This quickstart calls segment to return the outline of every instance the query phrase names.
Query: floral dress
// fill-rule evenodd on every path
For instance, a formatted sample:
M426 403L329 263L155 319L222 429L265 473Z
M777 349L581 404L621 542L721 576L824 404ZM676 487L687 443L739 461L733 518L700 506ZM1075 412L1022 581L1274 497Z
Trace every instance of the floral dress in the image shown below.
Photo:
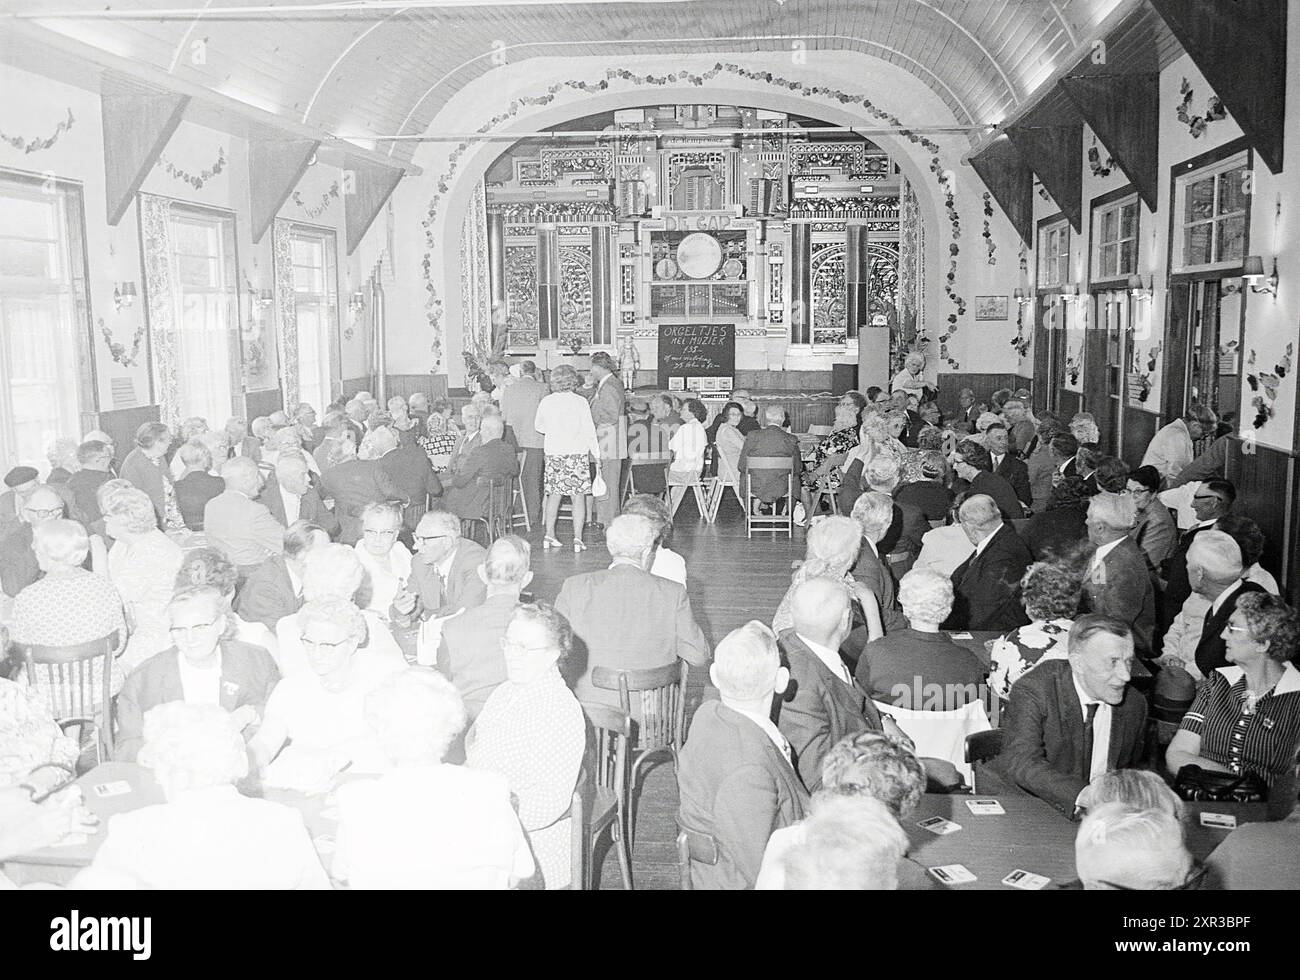
M846 454L858 446L859 434L857 426L850 426L834 432L819 443L815 450L813 461L804 471L802 477L804 485L813 490L819 480L813 473L822 466L829 457ZM827 489L834 490L839 488L841 477L840 468L834 467L825 477Z
M1050 660L1067 658L1067 636L1074 622L1066 618L1048 621L1036 621L1021 627L994 641L991 650L989 685L1002 700L1009 699L1012 684L1038 664Z
M0 677L0 788L20 782L32 768L51 762L71 766L75 765L78 753L76 742L64 734L54 721L48 704L42 692Z

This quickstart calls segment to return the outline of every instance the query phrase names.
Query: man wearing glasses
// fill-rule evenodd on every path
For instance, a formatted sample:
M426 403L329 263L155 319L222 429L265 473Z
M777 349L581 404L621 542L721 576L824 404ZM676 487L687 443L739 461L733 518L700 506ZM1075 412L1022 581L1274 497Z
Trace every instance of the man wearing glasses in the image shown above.
M57 492L45 485L38 485L27 497L19 513L23 523L0 542L0 587L7 596L16 597L21 590L39 579L41 572L32 547L35 527L62 517L64 512L64 500Z
M1187 554L1197 535L1213 527L1219 519L1230 512L1235 501L1235 486L1228 480L1216 479L1207 481L1198 487L1192 499L1192 506L1196 519L1195 525L1180 536L1178 545L1165 564L1163 571L1166 584L1163 605L1165 623L1171 623L1193 591L1188 576Z
M457 611L481 606L486 598L486 585L478 570L488 554L477 542L460 537L460 518L446 510L432 510L422 517L413 535L416 551L407 588L397 594L389 614L395 624L405 627L421 620L446 616Z

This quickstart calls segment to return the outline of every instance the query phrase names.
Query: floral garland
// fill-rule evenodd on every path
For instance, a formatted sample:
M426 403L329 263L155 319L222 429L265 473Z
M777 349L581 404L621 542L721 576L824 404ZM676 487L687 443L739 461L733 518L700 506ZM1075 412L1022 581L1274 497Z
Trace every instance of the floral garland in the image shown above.
M602 79L594 82L572 79L550 85L543 95L522 96L510 102L506 110L495 115L478 127L477 133L483 134L518 115L524 107L550 105L564 89L587 93L607 91L612 81L661 86L687 83L699 87L725 73L745 79L783 87L806 98L819 96L862 107L868 114L898 129L898 135L933 154L930 166L944 192L946 208L954 241L950 246L950 269L945 290L958 309L957 314L950 314L948 331L941 340L945 340L955 332L958 315L965 313L965 301L954 291L960 224L949 176L941 170L938 143L906 128L898 117L878 107L866 97L819 85L811 86L764 71L755 71L736 64L719 62L703 73L677 72L661 75L639 75L622 68L607 69ZM420 261L426 291L425 312L430 329L430 349L435 358L434 371L440 365L443 352L442 325L444 305L433 283L431 257L437 246L434 236L434 226L443 200L464 154L471 149L473 142L466 139L452 148L445 171L437 178L436 192L429 202L422 222L427 250ZM960 366L947 355L946 344L942 344L940 353L954 369Z
M1017 352L1020 358L1024 358L1029 351L1032 341L1032 337L1025 334L1024 327L1024 303L1017 303L1018 310L1016 322L1017 330L1015 337L1010 341L1011 345Z
M129 353L124 345L114 340L112 332L106 325L103 318L98 318L97 323L113 361L128 368L137 366L146 328L143 321L137 326Z
M309 206L303 201L299 192L295 189L290 196L293 203L303 209L309 220L314 220L324 213L334 199L338 198L340 194L339 184L336 180L323 195L319 204L315 206Z
M1019 267L1021 273L1027 275L1028 269L1028 253L1027 246L1022 242L1020 246L1018 255Z
M1187 126L1192 137L1196 139L1201 137L1209 123L1226 117L1226 109L1221 100L1215 95L1211 95L1207 101L1204 116L1191 114L1190 107L1194 92L1185 76L1179 89L1183 99L1176 109L1176 116L1179 121Z
M13 136L0 131L0 140L14 148L28 154L48 149L55 145L63 133L69 132L75 121L72 110L69 106L66 111L66 119L59 122L50 136L43 138L34 137L30 139L25 139L19 136Z
M1108 177L1114 168L1114 161L1112 156L1108 156L1105 164L1101 164L1100 152L1094 139L1093 145L1088 150L1087 157L1091 173L1095 177Z
M931 159L930 170L937 175L944 195L944 205L951 227L953 240L949 245L949 269L945 276L944 292L948 298L956 307L956 312L948 314L947 319L949 325L947 329L938 339L940 344L939 355L954 369L959 369L961 364L949 355L947 342L957 330L958 316L966 314L965 299L956 292L955 286L960 248L958 242L961 233L959 216L955 208L954 193L951 184L950 175L942 172L940 158L936 155Z
M191 186L195 189L201 189L212 178L222 173L227 163L224 148L219 147L217 157L213 164L196 175L176 166L167 157L159 156L159 162L167 174Z
M1147 357L1147 371L1143 372L1139 370L1142 358L1139 348L1134 348L1132 377L1138 385L1137 401L1144 404L1148 399L1153 387L1151 377L1155 373L1159 356L1163 348L1163 342L1158 342L1149 349Z
M1067 346L1065 361L1065 371L1069 379L1070 384L1074 385L1078 383L1081 371L1083 353L1082 346L1076 350L1072 349Z
M1250 371L1246 376L1250 389L1257 394L1252 400L1252 406L1257 410L1253 422L1254 429L1260 429L1274 417L1275 412L1273 404L1276 401L1281 380L1285 378L1291 369L1294 347L1293 343L1287 343L1283 357L1275 366L1273 373ZM1256 361L1256 352L1252 348L1248 357L1247 366L1253 368Z
M994 213L991 194L988 190L982 194L984 218L982 236L985 240L988 255L987 264L996 265L996 245L993 241L990 224L990 220Z

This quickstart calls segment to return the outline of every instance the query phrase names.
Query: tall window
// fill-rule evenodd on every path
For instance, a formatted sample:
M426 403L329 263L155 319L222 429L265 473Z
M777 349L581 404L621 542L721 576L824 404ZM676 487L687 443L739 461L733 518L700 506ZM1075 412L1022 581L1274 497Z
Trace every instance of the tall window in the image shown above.
M1176 252L1174 271L1194 271L1236 267L1246 255L1246 221L1251 192L1251 171L1244 153L1179 179L1176 193Z
M1136 195L1098 208L1093 213L1093 256L1092 279L1097 280L1115 279L1135 274L1137 265L1138 201Z
M295 225L291 233L291 251L297 336L299 399L322 412L330 400L331 380L331 345L337 319L336 254L334 233Z
M1038 235L1038 284L1039 288L1060 286L1070 281L1069 267L1070 259L1070 229L1067 221L1062 221L1040 228Z
M55 437L80 435L79 395L82 385L79 369L77 333L83 326L84 307L77 302L84 289L84 249L81 236L80 190L72 186L0 175L0 309L0 459L8 466L20 463L46 469L45 449Z
M233 217L173 206L170 233L179 344L176 360L179 417L202 416L213 426L219 426L235 411L232 363L238 355L232 356L232 341L237 344L238 330Z

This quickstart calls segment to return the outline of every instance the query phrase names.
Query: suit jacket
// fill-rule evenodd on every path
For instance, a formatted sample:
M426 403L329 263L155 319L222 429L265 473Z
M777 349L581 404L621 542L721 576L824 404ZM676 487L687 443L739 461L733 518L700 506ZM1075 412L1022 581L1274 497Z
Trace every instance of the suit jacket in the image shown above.
M1096 571L1090 571L1084 583L1084 607L1086 611L1103 613L1128 624L1134 632L1136 651L1140 656L1149 656L1151 652L1156 615L1154 588L1144 554L1132 539L1126 536L1109 551Z
M907 408L906 413L908 422L907 426L899 438L901 443L907 448L916 448L918 444L918 438L921 431L926 427L926 423L919 413Z
M102 518L97 501L97 491L103 483L112 478L112 473L105 471L82 469L71 475L66 486L72 497L72 503L68 513L70 517L88 527Z
M766 426L745 436L739 466L742 479L742 492L749 457L787 457L792 460L794 490L797 496L799 489L799 478L803 468L798 439L778 426ZM751 480L753 491L760 500L771 502L781 497L787 490L786 474L778 471L756 470Z
M443 502L446 508L463 519L484 518L487 514L490 491L487 481L492 478L510 479L519 474L518 456L499 438L479 445L461 458L459 467L452 476ZM503 497L507 508L510 504L508 483ZM428 462L421 450L420 455Z
M282 553L284 529L274 518L265 505L234 490L227 490L208 501L204 511L204 529L210 543L225 552L235 566L258 566L268 557Z
M538 404L548 392L547 386L534 378L525 376L506 386L501 397L501 409L504 420L514 431L521 447L539 449L543 448L543 437L534 427Z
M161 526L165 518L165 482L171 482L171 474L167 465L156 465L137 447L132 450L123 461L120 472L121 478L128 480L137 488L142 490L150 497Z
M591 398L591 411L601 452L601 459L622 459L627 457L627 439L626 392L618 375L611 374L598 384Z
M165 702L185 700L177 658L179 652L173 647L150 658L129 674L117 700L117 719L119 727L114 756L115 761L133 762L143 742L144 715L152 708ZM221 640L221 660L220 706L229 712L248 704L256 710L259 720L264 716L266 702L280 675L272 657L264 648L232 640Z
M239 591L235 603L235 610L243 620L262 623L274 632L280 619L299 611L304 600L295 590L283 555L274 555L250 572Z
M386 473L400 496L413 504L424 504L426 496L439 497L443 491L443 484L432 468L430 459L418 444L411 443L390 451L378 460L379 467Z
M779 639L782 662L790 671L790 682L777 703L777 726L790 744L800 778L809 792L816 792L822 785L821 769L824 755L844 737L868 730L882 731L882 722L878 712L856 685L846 684L843 679L835 676L794 630L783 631Z
M1174 550L1165 563L1163 574L1166 583L1163 598L1163 622L1172 623L1192 591L1188 575L1187 560L1188 551L1197 534L1206 529L1213 528L1213 523L1202 526L1196 526L1182 533Z
M1199 456L1181 470L1175 479L1168 481L1170 489L1195 481L1203 482L1213 478L1220 478L1226 475L1227 458L1231 436L1225 435L1216 440Z
M897 601L895 577L886 560L882 560L869 545L864 543L854 570L854 577L875 594L879 602L882 625L887 634L907 628L909 624Z
M367 503L406 499L385 469L376 460L363 460L353 457L325 470L320 478L323 497L334 500L334 513L340 525L339 542L354 545L361 537L361 515Z
M500 642L519 602L514 595L495 595L487 597L471 614L454 617L444 624L437 656L437 667L460 691L471 720L477 717L491 693L507 679L505 661Z
M939 710L954 710L980 697L980 687L988 671L982 660L972 651L954 642L942 633L926 633L907 628L867 644L858 661L855 675L858 683L871 699L878 702L898 705L913 710L926 710L927 686L937 685L955 694Z
M483 604L486 597L486 585L477 572L487 556L486 549L473 540L461 538L456 548L446 581L441 581L435 568L417 555L412 562L409 585L417 591L417 603L413 614L405 617L390 609L390 618L405 626L417 618L425 620L435 616L446 616L460 609L474 609Z
M946 521L954 498L952 492L941 483L928 480L919 480L914 482L901 485L894 492L895 501L901 505L909 505L918 509L927 523L926 530L929 530L928 521Z
M1032 506L1033 496L1030 484L1028 467L1026 463L1012 454L1010 449L1004 456L1001 462L994 472L1009 483L1017 497L1023 504ZM1017 517L1022 515L1013 515Z
M1086 506L1070 506L1044 510L1031 516L1019 532L1037 562L1054 557L1063 557L1087 538Z
M970 484L970 493L989 495L997 504L1005 521L1021 519L1026 515L1014 488L1005 478L986 471L981 471Z
M225 490L225 483L223 479L206 472L195 471L188 474L175 482L174 486L178 506L187 528L194 531L204 531L204 516L207 503Z
M1057 467L1047 447L1042 447L1027 457L1026 464L1032 499L1032 508L1036 514L1046 510L1053 486L1053 475Z
M1213 670L1229 665L1226 659L1226 644L1221 635L1225 629L1240 597L1246 594L1265 591L1263 587L1254 582L1242 580L1234 587L1234 591L1226 598L1217 613L1207 611L1200 639L1195 652L1195 658L1197 666L1203 676L1208 678Z
M1089 780L1083 772L1084 716L1068 660L1053 660L1038 664L1013 684L1007 714L1003 749L991 767L1024 790L1048 802L1066 814L1072 814L1076 798ZM1113 707L1108 762L1109 769L1136 768L1143 758L1147 709L1145 698L1129 685L1120 704Z
M573 689L579 700L618 706L618 691L594 688L590 680L595 666L617 669L645 669L663 666L681 659L697 667L709 662L709 646L693 615L685 587L630 564L621 563L606 569L571 576L564 581L554 607L569 620L575 635L586 647L586 663ZM574 674L582 658L575 655Z
M1029 622L1022 605L1019 582L1033 557L1009 524L997 530L982 552L972 555L953 572L954 599L953 610L942 628L950 630L987 630L1008 631Z
M1152 500L1148 507L1139 514L1138 522L1129 533L1145 554L1149 567L1154 571L1159 571L1176 548L1179 536L1177 526L1167 507L1158 498Z
M256 462L260 463L262 457L260 441L255 437L251 435L246 435L240 442L240 451L238 454L252 459ZM231 458L237 455L232 447L230 454Z
M880 554L887 556L899 552L910 553L915 556L920 552L923 537L930 529L929 522L920 508L910 503L896 500L893 507L893 514L890 526L877 544Z
M692 718L688 739L680 752L678 768L679 798L678 822L683 828L714 837L718 850L716 864L691 863L691 883L695 889L746 889L754 886L771 833L805 818L809 797L791 763L754 721L718 701L705 701Z
M338 518L325 506L315 485L309 484L307 489L300 498L298 519L317 524L321 527L333 538L337 536L340 530ZM280 486L276 477L273 473L267 479L258 501L265 505L280 526L284 528L288 527L288 522Z

